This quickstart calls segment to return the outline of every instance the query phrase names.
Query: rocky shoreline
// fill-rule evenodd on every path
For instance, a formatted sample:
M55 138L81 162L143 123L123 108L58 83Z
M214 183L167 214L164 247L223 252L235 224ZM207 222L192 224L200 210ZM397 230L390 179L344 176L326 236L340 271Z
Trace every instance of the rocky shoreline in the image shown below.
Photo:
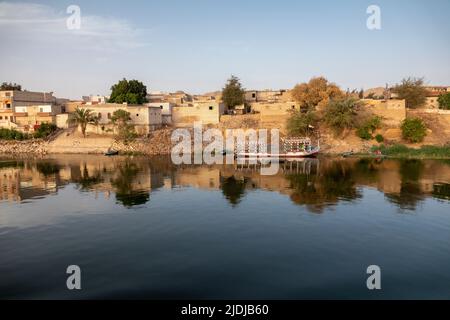
M120 153L127 154L158 155L166 155L171 153L171 130L157 130L148 137L139 138L131 142L127 143L117 140L112 137L88 137L86 138L77 136L73 137L69 137L62 135L56 139L49 141L42 139L35 139L19 141L13 140L0 140L0 154L19 156L40 156L48 154L104 154L108 148L116 150Z

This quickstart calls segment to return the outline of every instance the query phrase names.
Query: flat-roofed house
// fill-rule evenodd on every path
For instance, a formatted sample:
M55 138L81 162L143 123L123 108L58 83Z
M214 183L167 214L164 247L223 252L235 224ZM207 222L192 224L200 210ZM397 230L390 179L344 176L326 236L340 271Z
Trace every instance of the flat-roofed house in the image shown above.
M220 122L220 118L224 113L224 104L213 100L211 101L199 102L195 102L190 106L175 106L172 110L172 122L174 126L183 127L188 127L193 125L193 123L197 121L202 122L203 125L212 124L217 124Z
M115 132L115 128L112 122L112 117L114 112L121 109L130 113L130 124L132 124L138 134L147 134L156 129L160 128L162 124L162 113L160 107L156 107L145 105L134 105L110 103L100 104L89 104L80 103L76 107L83 109L89 109L93 115L98 117L98 124L89 124L86 129L86 132L91 132L101 134L111 134Z
M31 131L44 122L55 123L57 114L64 112L64 107L57 104L57 99L54 97L52 92L38 92L11 90L0 91L0 127L2 127L24 131Z
M145 104L150 107L159 108L160 108L161 112L162 120L162 124L168 124L168 125L172 124L172 112L174 105L173 103L169 102L152 102Z

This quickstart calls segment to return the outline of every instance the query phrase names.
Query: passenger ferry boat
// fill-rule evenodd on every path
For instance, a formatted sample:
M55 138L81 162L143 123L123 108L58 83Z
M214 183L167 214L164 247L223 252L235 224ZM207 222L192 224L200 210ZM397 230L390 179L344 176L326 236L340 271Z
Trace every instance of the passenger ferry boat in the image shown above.
M237 152L236 155L239 158L298 158L315 157L320 151L319 140L317 146L312 146L311 139L306 137L307 138L290 138L282 139L281 151L277 153L253 151Z

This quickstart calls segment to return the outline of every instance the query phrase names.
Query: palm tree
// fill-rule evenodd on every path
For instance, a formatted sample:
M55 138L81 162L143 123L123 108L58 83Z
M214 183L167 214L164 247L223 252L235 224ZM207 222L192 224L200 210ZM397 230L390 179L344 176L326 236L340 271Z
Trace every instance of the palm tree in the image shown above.
M72 119L73 122L80 126L83 135L85 138L86 132L86 128L88 124L93 122L94 121L94 117L96 117L91 114L92 111L90 109L86 109L77 107L74 112L74 116Z

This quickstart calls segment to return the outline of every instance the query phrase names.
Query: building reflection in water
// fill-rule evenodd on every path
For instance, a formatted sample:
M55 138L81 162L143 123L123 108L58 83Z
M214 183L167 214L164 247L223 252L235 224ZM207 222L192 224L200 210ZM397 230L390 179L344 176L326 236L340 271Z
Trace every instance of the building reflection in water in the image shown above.
M163 188L168 189L183 187L220 191L233 208L238 206L248 193L257 189L284 194L295 204L307 207L310 212L320 213L327 207L343 202L350 202L363 198L363 188L372 188L384 193L386 199L401 209L412 210L429 196L447 202L450 198L450 165L449 161L427 160L392 160L360 159L310 159L281 163L279 172L274 175L261 175L259 165L251 164L213 165L173 165L168 157L140 158L115 157L109 158L91 155L62 155L44 159L22 160L0 160L0 200L20 202L48 196L69 185L73 185L81 192L95 193L96 197L103 194L107 198L114 196L117 203L127 208L139 205L143 205L151 200L151 191Z

